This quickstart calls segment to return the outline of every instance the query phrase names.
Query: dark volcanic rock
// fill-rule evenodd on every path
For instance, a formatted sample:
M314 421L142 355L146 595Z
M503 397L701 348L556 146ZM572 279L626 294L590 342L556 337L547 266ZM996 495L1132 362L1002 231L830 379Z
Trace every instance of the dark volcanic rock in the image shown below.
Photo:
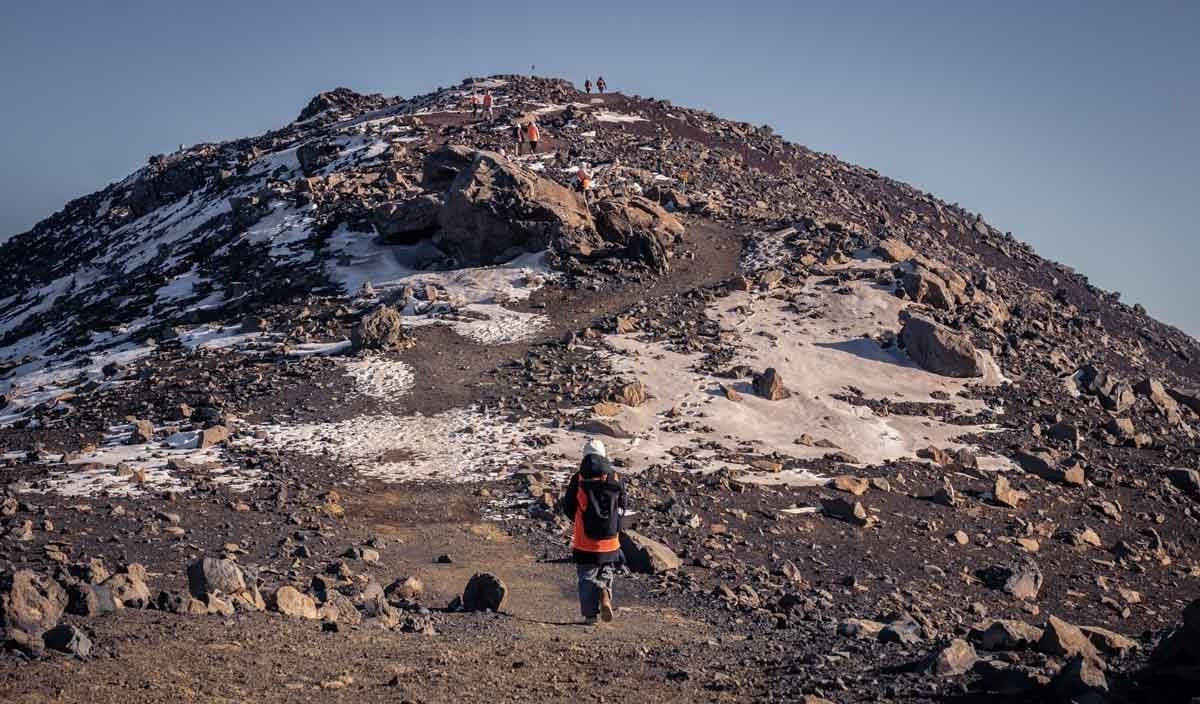
M503 581L495 575L490 573L477 573L468 581L461 598L461 603L464 610L469 611L489 611L498 612L502 607L507 596L507 587Z
M45 646L51 649L75 655L80 658L86 658L90 656L92 648L92 642L86 633L72 625L61 624L45 632L43 639Z
M554 182L521 169L496 152L476 151L469 167L464 167L449 186L445 204L438 214L440 229L435 238L436 244L462 264L491 264L510 258L515 253L540 251L556 243L595 242L597 237L592 218L582 196Z

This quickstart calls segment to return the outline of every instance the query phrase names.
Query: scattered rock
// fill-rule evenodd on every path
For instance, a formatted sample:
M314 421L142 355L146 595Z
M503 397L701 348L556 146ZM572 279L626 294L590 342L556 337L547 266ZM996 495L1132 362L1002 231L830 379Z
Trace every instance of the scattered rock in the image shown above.
M49 630L44 634L43 639L45 646L53 650L74 655L82 659L90 657L92 647L92 642L86 633L74 626L66 624L61 624Z
M628 567L631 571L648 574L658 574L677 569L682 565L682 560L667 546L632 530L624 530L620 536L620 544Z
M932 654L925 664L923 669L927 672L940 677L955 677L969 672L975 664L978 658L975 650L971 644L964 640L955 638L936 652Z
M845 475L841 475L831 480L830 485L834 489L848 493L855 496L860 496L864 494L868 491L870 484L866 479Z
M490 573L477 573L470 578L461 597L462 608L468 612L483 611L499 612L502 607L507 596L507 585L497 576Z
M1020 502L1027 498L1025 492L1012 488L1007 478L1003 476L998 476L995 480L993 484L992 496L995 503L1001 506L1009 508L1017 508Z
M1018 620L1000 619L994 621L979 631L977 640L983 649L995 651L1020 650L1033 647L1041 640L1043 629L1037 627Z
M753 386L755 393L759 396L774 401L784 399L790 397L790 392L785 387L781 377L774 368L769 368L760 374L756 374L753 378Z
M1037 647L1039 651L1051 655L1070 657L1082 656L1093 662L1103 663L1100 655L1085 633L1079 628L1052 615L1048 619Z
M271 606L273 610L286 616L293 618L315 620L319 618L317 607L313 599L291 586L283 586L276 590L272 598Z
M873 525L877 520L869 514L860 502L850 502L842 498L822 499L822 507L825 513L833 517L859 526L866 527Z

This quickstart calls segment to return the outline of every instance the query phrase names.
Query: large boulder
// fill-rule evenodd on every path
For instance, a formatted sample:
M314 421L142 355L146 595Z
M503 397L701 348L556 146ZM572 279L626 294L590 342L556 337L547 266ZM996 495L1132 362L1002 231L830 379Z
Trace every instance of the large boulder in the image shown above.
M637 573L658 574L677 569L682 565L682 560L667 546L632 530L625 530L620 533L620 545L629 569Z
M359 323L353 330L351 336L352 349L356 351L369 350L394 350L410 348L415 344L404 329L403 318L399 311L386 305L379 307L363 316Z
M405 201L384 203L374 208L371 214L371 222L380 236L390 242L401 244L414 244L423 238L432 237L439 227L438 218L442 205L441 198L433 194L425 194Z
M900 335L900 340L911 358L924 369L939 375L961 378L982 376L983 372L979 357L968 334L954 330L919 315L911 315L905 322Z
M462 169L450 184L438 218L440 229L434 239L440 248L464 264L488 264L502 261L522 251L533 252L545 249L556 243L594 242L598 240L592 219L582 195L521 168L495 152L477 151L469 166ZM429 158L443 153L441 149ZM443 172L451 167L441 166Z
M43 635L57 624L68 603L67 594L55 580L27 569L0 575L0 644L10 644L32 653L41 653L44 647Z
M684 228L677 218L650 199L640 196L622 196L605 199L597 203L595 221L597 231L606 242L624 247L628 258L643 262L656 271L665 271L667 267L665 246L684 234Z

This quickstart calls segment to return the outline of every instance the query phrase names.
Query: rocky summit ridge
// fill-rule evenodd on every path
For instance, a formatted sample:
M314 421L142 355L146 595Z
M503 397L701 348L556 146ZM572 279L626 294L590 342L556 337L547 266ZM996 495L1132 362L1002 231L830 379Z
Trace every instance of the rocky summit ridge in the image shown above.
M581 680L561 677L562 660L596 648L628 666L603 673L637 700L913 701L959 695L1169 701L1197 688L1200 580L1200 344L963 209L872 171L786 141L771 130L644 97L585 93L563 80L500 74L406 99L339 88L315 96L290 124L262 135L153 155L141 169L0 244L0 679L14 697L120 698L120 688L87 689L91 680L137 683L151 701L195 695L276 700L305 689L329 697L459 701L518 691L551 700L582 696ZM622 539L632 573L620 578L621 628L602 636L570 628L572 576L556 560L568 554L554 500L588 436L604 438L636 504ZM531 121L542 131L536 152L517 133ZM294 646L318 635L332 639L319 655ZM471 97L493 94L494 115L479 114ZM145 661L165 652L178 664L167 673Z

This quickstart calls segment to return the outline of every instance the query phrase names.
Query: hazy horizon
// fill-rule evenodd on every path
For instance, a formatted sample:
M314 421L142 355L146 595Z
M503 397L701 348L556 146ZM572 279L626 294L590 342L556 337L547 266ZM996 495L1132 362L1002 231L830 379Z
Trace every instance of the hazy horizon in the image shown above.
M5 95L21 97L0 114L0 138L9 168L0 179L0 241L25 230L74 199L125 177L154 153L173 151L178 145L251 136L287 124L314 94L338 86L410 97L476 75L529 72L581 82L602 72L613 90L661 98L737 120L770 125L786 139L872 169L960 205L1055 259L1195 336L1200 336L1200 284L1192 271L1200 250L1186 206L1200 185L1194 166L1200 155L1200 49L1190 34L1200 21L1200 7L1175 2L1136 7L1102 3L967 8L939 3L840 9L746 2L733 9L692 8L686 13L619 2L596 11L549 4L544 11L469 3L431 8L360 2L300 9L293 3L264 3L252 8L222 2L199 6L130 3L2 10L0 58L17 69L0 78Z

